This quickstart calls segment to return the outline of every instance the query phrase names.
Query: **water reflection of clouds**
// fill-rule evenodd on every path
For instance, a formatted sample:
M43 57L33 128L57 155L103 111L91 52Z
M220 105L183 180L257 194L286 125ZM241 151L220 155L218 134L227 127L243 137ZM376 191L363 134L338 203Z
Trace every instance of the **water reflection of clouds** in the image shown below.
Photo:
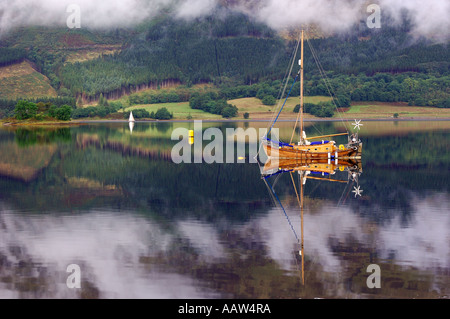
M354 214L347 208L341 208L337 209L330 207L326 207L319 213L304 215L304 241L305 253L308 258L312 258L323 267L324 271L331 272L339 272L342 265L338 256L334 254L330 246L330 239L335 239L344 242L350 235L358 240L363 241L364 234L357 230L362 228L362 223L360 218ZM289 219L297 236L295 236L285 216L278 209L274 209L266 216L262 217L259 221L260 227L265 228L268 248L270 257L277 261L285 269L290 270L292 263L292 258L293 250L301 236L301 221L299 211L288 210Z
M399 216L381 225L371 226L374 222L365 219L354 212L348 207L334 207L324 206L320 211L313 214L304 213L304 239L305 253L328 272L339 273L344 266L343 261L333 250L331 243L354 244L370 249L377 253L379 258L384 259L392 258L396 264L418 268L420 270L426 270L450 267L450 212L449 198L447 194L437 194L422 198L410 198L414 210L408 223L404 223ZM269 213L258 220L259 226L265 230L268 249L271 258L275 260L285 269L290 269L292 265L292 253L297 241L284 215L278 209L274 209ZM288 211L290 221L299 238L301 234L300 227L300 217L298 211Z
M411 219L407 225L403 225L399 216L390 223L379 230L379 248L384 258L388 258L393 253L397 264L415 267L422 269L450 268L450 202L448 194L442 193L420 199L416 197L411 199L414 212Z
M59 215L54 214L28 215L10 211L0 205L0 263L0 277L13 276L19 262L30 259L36 268L32 276L40 277L36 269L42 266L47 267L47 277L54 278L51 284L58 288L46 293L43 297L58 298L74 297L65 285L67 264L80 263L84 275L100 292L101 298L193 298L218 297L216 293L199 288L198 280L187 275L180 275L176 269L165 268L166 257L170 255L196 252L196 262L207 263L221 262L227 258L226 243L215 225L193 219L180 220L172 223L170 227L164 227L148 218L129 212L90 212L85 214ZM411 199L414 210L407 224L399 218L394 218L385 223L373 226L373 222L354 212L351 207L336 207L325 205L314 213L306 212L304 220L305 255L325 272L333 275L336 282L346 266L342 257L333 250L335 245L355 245L375 251L380 259L391 258L395 264L426 270L450 267L450 231L449 198L447 194L436 195ZM257 216L246 223L237 225L228 224L240 238L255 237L266 245L268 256L277 262L283 269L294 270L293 253L301 236L299 211L288 210L291 226L282 211L272 209L266 214ZM22 295L0 283L0 298L14 298ZM149 257L149 263L142 262L142 257ZM257 232L248 232L249 227Z
M80 263L83 279L89 278L92 284L99 289L102 298L195 298L212 296L206 291L200 292L191 278L174 273L162 272L140 262L142 256L156 257L159 253L167 251L173 242L174 235L164 231L157 224L153 224L146 219L132 214L108 213L92 212L88 214L67 216L46 215L42 216L27 216L9 212L5 209L1 209L0 220L0 256L4 256L9 264L16 264L23 260L31 260L37 268L43 266L49 269L45 272L51 277L59 277L60 282L53 283L58 288L51 296L45 295L45 297L65 298L73 295L65 285L65 280L69 274L65 273L67 265L74 263ZM0 285L0 297L13 298L19 296L11 291ZM7 274L0 272L0 277ZM40 275L35 272L34 277Z
M188 220L186 221L180 221L177 223L177 227L182 234L184 238L187 238L192 246L200 253L202 257L208 259L208 260L227 257L226 255L224 247L220 240L219 236L216 229L212 226L208 224L194 220Z

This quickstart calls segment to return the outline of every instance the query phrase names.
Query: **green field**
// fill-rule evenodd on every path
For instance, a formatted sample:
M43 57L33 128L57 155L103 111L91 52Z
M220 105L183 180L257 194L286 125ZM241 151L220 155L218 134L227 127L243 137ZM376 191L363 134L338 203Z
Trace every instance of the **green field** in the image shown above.
M260 99L252 97L253 98L245 98L230 100L229 103L235 105L239 108L239 112L250 112L248 113L257 112L271 112L276 109L277 105L283 106L284 100L277 101L277 104L272 106L264 105ZM299 97L289 97L286 101L283 110L285 112L292 112L295 106L300 103ZM331 99L330 97L322 96L308 96L304 98L304 103L312 103L316 104L320 102L330 101Z
M179 119L188 119L190 114L192 119L207 120L215 120L222 119L222 116L205 112L201 110L195 109L191 109L188 102L182 102L178 103L164 103L158 104L136 105L132 106L125 109L127 111L131 111L137 109L146 109L149 113L154 112L156 113L157 110L164 107L168 109L169 112L173 113L174 118L175 120Z
M239 111L238 117L242 118L244 113L249 113L249 119L269 119L273 116L275 111L280 109L283 104L285 104L279 118L290 119L295 119L298 114L293 112L296 105L300 103L299 97L291 97L286 100L286 102L283 100L278 101L275 105L272 106L264 105L259 98L246 98L231 100L227 102L234 105L238 107ZM307 103L312 103L316 104L320 102L330 101L332 99L330 97L322 96L311 96L309 97L305 97L304 102ZM305 117L314 117L308 114L305 114Z
M394 116L394 114L398 114L398 118L446 118L450 117L450 109L432 107L414 106L410 106L406 103L396 102L398 103L376 102L354 102L348 111L341 113L341 116L346 118L358 116L360 118L390 118Z
M187 119L190 115L192 119L207 120L216 120L223 119L222 116L208 113L197 109L191 109L188 102L181 102L179 103L171 103L151 104L135 105L131 107L127 107L124 111L131 111L135 109L146 109L149 113L154 112L163 107L166 107L174 115L174 119ZM243 114L247 111L250 115L250 119L270 118L278 105L271 106L263 105L261 101L257 98L242 98L240 99L231 100L227 103L237 106L239 110L238 118L243 118ZM284 116L295 117L295 113L293 111L295 105L299 104L299 97L288 98L282 112ZM317 103L323 101L329 101L331 98L323 96L316 96L312 97L305 97L305 103ZM285 101L281 101L282 104Z

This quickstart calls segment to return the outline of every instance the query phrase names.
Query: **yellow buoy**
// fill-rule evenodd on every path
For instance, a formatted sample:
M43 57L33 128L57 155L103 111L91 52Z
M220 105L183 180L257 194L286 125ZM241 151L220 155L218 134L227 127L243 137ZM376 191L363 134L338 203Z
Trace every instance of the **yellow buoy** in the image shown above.
M340 146L339 144L339 150L345 150L345 146L341 144Z
M189 130L189 137L194 137L194 130Z

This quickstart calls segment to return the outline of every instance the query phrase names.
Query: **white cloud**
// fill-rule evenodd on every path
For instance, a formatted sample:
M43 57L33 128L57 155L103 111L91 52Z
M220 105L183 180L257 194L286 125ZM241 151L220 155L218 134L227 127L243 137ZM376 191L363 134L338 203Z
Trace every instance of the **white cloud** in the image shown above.
M135 25L147 19L159 15L164 9L171 8L175 17L186 19L195 18L212 13L221 1L217 0L62 0L0 0L0 34L4 33L14 27L29 25L57 25L64 26L69 15L66 10L69 5L73 4L80 5L81 13L82 27L99 28L114 28ZM243 12L256 19L276 29L314 23L327 32L339 32L349 28L358 21L367 19L369 15L366 11L366 7L371 2L358 0L248 0L232 4L234 10ZM379 0L374 2L379 4L382 14L390 14L397 22L401 21L401 12L407 11L415 25L414 30L417 35L432 35L448 39L450 30L450 1L446 0L423 1L419 0Z

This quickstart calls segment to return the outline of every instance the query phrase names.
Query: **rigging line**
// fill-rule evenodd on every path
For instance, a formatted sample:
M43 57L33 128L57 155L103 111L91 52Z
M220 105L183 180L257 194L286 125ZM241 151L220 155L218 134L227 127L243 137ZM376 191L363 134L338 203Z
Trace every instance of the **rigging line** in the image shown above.
M301 207L301 205L298 192L297 193L297 189L293 178L292 172L290 172L290 175L291 179L295 192L299 206L300 209Z
M266 182L269 186L281 207L285 215L286 219L287 219L291 229L293 232L295 237L299 242L299 239L291 222L288 215L287 214L279 198L276 193L270 185L270 183L266 181Z
M295 186L295 182L291 171L290 174L291 179L295 192L297 199L298 204L301 211L301 215L302 213L302 205L304 203L300 201L302 200L300 200L296 185ZM302 228L302 234L301 234L303 237L303 230ZM301 180L300 181L301 183Z
M274 111L268 125L267 124L267 128L268 130L271 124L274 120L275 119L275 115L279 109L281 105L282 97L284 96L289 80L289 67L288 67L284 76L283 79L284 86L281 86L278 93L277 98L278 101Z
M312 127L317 131L319 135L326 135L323 133L324 132L320 130L316 125L316 123L315 125L313 121L312 123Z
M270 123L274 122L275 115L281 104L281 100L282 98L285 94L287 86L288 86L290 75L292 72L293 67L295 63L295 59L297 54L300 43L301 38L301 34L300 34L298 39L297 44L291 57L289 62L290 66L289 65L287 69L284 77L283 80L285 80L285 84L282 92L280 96L279 94L279 101L277 106L267 127L268 130L270 126Z
M341 111L339 110L339 106L337 105L337 101L335 97L336 94L320 62L318 58L317 52L313 51L315 52L314 57L319 67L319 71L323 81L324 82L328 92L332 99L332 102L338 114L340 119L348 133L349 130L343 118Z
M337 205L339 207L341 204L341 202L345 192L346 192L348 184L347 185L343 190Z
M269 133L272 129L276 121L275 116L275 115L280 107L281 103L281 99L285 94L289 81L290 75L292 72L293 67L295 63L295 58L296 58L301 39L301 32L297 41L297 44L290 59L288 67L286 70L283 80L285 83L281 94L281 96L279 91L279 101L266 128L268 132L267 132L266 136L267 138ZM257 154L258 157L261 152L262 144L262 143L260 143ZM281 113L281 109L278 114ZM285 101L286 104L287 97ZM271 125L272 123L272 127L270 127ZM278 139L279 141L279 137L277 137ZM281 91L281 86L280 89Z
M284 96L289 80L290 75L292 72L293 67L295 63L295 60L297 53L300 41L300 37L299 39L293 53L292 54L289 61L289 64L286 70L285 74L283 78L283 82L285 82L285 84L282 91L281 88L281 86L279 92L278 97L280 100Z
M317 52L315 50L312 46L311 42L307 38L308 46L309 46L316 64L319 70L319 72L326 87L328 92L332 98L332 102L334 105L338 113L340 118L344 125L348 133L348 130L349 132L347 125L344 120L342 115L336 103L334 96L335 96L335 92L329 83L329 80L318 58Z
M322 184L323 180L319 180L321 181L318 181L314 187L308 194L308 196L311 196L311 198L313 194L316 189Z
M347 199L349 194L350 194L351 190L351 188L354 184L354 182L353 180L350 186L347 191L347 195L346 193L344 200L342 204L344 204ZM340 206L340 203L339 204Z
M266 135L267 138L272 129L275 123L278 119L278 118L288 99L292 90L292 89L296 82L298 77L298 73L296 77L294 80L294 81L284 102L283 105L278 113L278 114L275 119L269 130Z
M313 48L311 43L308 40L308 44L312 53L314 60L318 68L319 72L326 87L328 92L332 98L333 99L333 103L336 107L336 105L333 98L335 94L333 89L332 87L330 91L330 86L331 86L327 80L326 72L325 71L318 58L318 55L314 48ZM332 90L333 92L333 93L331 92Z
M278 174L276 177L274 183L273 181L273 186L271 187L275 187L279 180L281 176L281 174Z
M349 184L348 182L345 188L344 188L337 205L339 207L341 205L342 199L343 198L346 191L347 191L347 193L346 197L347 197L351 189L351 185L349 188Z
M332 98L335 95L331 93L329 82L327 82L327 78L326 73L322 65L319 60L318 55L316 51L312 46L311 42L309 41L307 41L309 46L315 62L318 68L320 75L321 75L325 85L326 86L328 91Z
M263 179L264 182L267 188L271 199L276 206L276 201L275 197L272 192L270 188L266 179Z

